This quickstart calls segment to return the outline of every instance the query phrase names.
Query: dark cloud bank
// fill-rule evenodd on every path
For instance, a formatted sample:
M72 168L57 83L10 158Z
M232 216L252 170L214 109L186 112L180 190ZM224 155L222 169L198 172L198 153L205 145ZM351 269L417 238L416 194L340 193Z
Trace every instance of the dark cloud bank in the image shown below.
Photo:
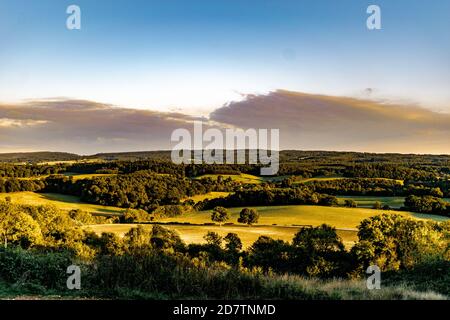
M280 145L281 149L343 150L378 152L427 153L450 153L450 115L438 113L414 106L384 103L350 98L306 94L279 90L266 95L253 95L242 101L231 103L211 113L208 126L220 127L231 126L244 128L280 128ZM114 107L110 105L80 100L45 100L13 105L9 104L0 104L0 152L49 150L54 151L64 151L86 154L102 152L169 149L174 145L170 141L171 132L178 128L192 129L192 121L200 119L178 113L165 113Z

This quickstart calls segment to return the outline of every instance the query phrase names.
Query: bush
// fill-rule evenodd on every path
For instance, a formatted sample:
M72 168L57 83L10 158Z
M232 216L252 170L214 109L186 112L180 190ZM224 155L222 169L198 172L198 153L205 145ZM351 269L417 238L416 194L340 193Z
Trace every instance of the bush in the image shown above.
M259 219L259 214L256 209L243 208L240 213L240 217L238 218L238 222L241 223L245 224L250 225L257 223Z
M139 209L127 209L119 219L120 219L120 223L130 223L143 222L147 222L151 220L151 218L147 212L143 210Z
M366 267L370 264L376 264L383 270L393 270L409 268L429 260L446 258L445 257L449 245L448 236L446 232L446 225L442 225L434 222L413 220L397 214L382 214L362 221L359 227L358 236L360 241L352 249L352 251L358 261Z

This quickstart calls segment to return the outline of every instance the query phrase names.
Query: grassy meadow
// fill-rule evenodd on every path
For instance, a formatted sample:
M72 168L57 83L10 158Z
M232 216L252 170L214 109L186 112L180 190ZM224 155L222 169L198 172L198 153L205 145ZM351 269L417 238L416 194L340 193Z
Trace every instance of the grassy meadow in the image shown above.
M365 208L372 208L374 204L378 201L383 205L388 205L392 208L401 208L404 204L405 197L389 197L367 196L337 196L339 203L343 205L345 202L345 200L353 200L357 203L358 207Z
M301 183L306 184L316 181L329 181L347 179L353 179L341 176L315 176L317 177L307 178L297 178L295 182L293 183L297 184ZM404 180L397 180L385 178L364 178L366 179L370 179L375 181L378 180L390 180L402 185L404 184Z
M208 199L222 198L226 197L232 193L230 192L209 192L209 193L192 196L181 201L183 201L183 202L187 200L192 200L196 203Z
M383 213L385 211L361 208L328 207L322 206L300 205L290 205L288 206L271 206L253 207L259 211L260 216L258 224L263 225L291 226L300 225L307 225L318 226L324 223L331 225L339 229L356 229L361 221L372 216ZM176 217L159 219L162 222L176 222L198 224L210 223L211 211L201 211L191 213ZM407 212L397 212L404 216L422 219L431 219L440 221L449 219L442 216L419 214ZM242 208L230 208L230 222L236 223Z
M15 203L29 205L53 205L62 210L68 210L79 209L93 214L110 215L116 215L122 213L125 209L116 207L91 204L81 202L79 198L74 196L51 193L18 192L13 193L0 193L0 200L5 200L6 197L10 197L12 202Z
M260 184L267 181L280 181L287 177L285 176L279 176L273 177L267 176L267 177L241 173L242 174L207 174L198 176L193 179L203 179L210 178L216 181L219 176L220 176L224 179L226 179L230 178L234 181L246 184Z
M249 227L240 225L225 225L221 226L199 225L185 225L163 224L164 227L177 231L183 241L189 244L194 243L205 243L204 236L208 231L214 231L223 237L230 233L236 233L240 238L243 244L244 248L248 248L261 236L268 236L275 239L279 239L290 242L294 236L300 229L300 227L286 226L253 226ZM86 227L99 234L103 232L112 232L122 236L132 228L137 226L137 224L103 224L99 225L91 225ZM357 232L353 230L337 230L347 247L351 247L357 239ZM153 224L141 224L145 228L151 228Z
M65 171L64 176L73 177L74 180L91 179L98 177L104 177L113 176L117 174L82 174L70 172L66 172Z
M266 207L256 207L260 215L259 223L250 227L236 223L242 208L230 208L231 218L228 224L220 225L204 225L211 222L210 217L211 211L194 212L181 216L157 220L166 227L177 231L182 239L187 243L205 243L203 236L209 231L213 231L223 236L231 232L238 234L243 243L244 247L248 247L262 235L290 242L301 226L309 225L316 226L326 223L336 227L346 246L351 247L357 239L357 232L356 228L361 221L369 217L380 214L380 210L357 208L325 207L319 206L270 206ZM103 232L111 232L123 235L137 224L109 224L87 226L99 234ZM438 221L449 219L439 216L418 214L406 212L400 212L405 216L418 219L430 219ZM152 224L143 224L144 228L151 228ZM185 225L180 223L190 223Z
M336 227L345 244L349 247L357 240L356 229L360 222L365 219L383 212L384 211L358 207L360 208L331 207L302 205L293 205L289 206L273 206L255 207L261 215L258 224L250 227L236 223L242 208L229 208L231 217L228 224L222 225L204 225L210 223L211 211L192 212L178 217L158 219L158 222L163 223L166 227L177 231L186 243L204 243L203 236L209 231L214 231L223 236L230 232L237 233L242 240L245 247L251 245L259 236L264 235L290 242L301 226L317 226L325 223ZM117 215L122 213L125 209L116 207L91 204L81 202L78 197L59 194L49 193L17 192L16 193L0 194L0 200L10 197L12 202L31 205L53 205L62 210L78 209L98 215ZM136 224L108 224L87 226L97 233L106 232L112 232L122 235ZM405 216L420 219L432 219L438 221L449 220L442 216L429 215L406 212L399 212ZM211 192L204 195L200 195L190 198L197 202L208 198L228 196L228 192ZM404 198L387 199L378 197L363 197L360 201L367 201L367 206L370 201L378 201L391 204ZM152 224L145 224L145 228L150 228ZM345 197L341 197L339 201L344 201Z

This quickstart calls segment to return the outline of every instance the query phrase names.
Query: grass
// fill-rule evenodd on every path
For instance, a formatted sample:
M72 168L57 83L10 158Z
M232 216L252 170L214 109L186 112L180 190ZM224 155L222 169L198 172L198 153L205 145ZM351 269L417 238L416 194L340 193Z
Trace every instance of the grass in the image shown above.
M318 177L308 178L304 178L298 179L294 182L297 184L302 183L307 183L315 181L328 181L345 179L347 179L341 176L316 176Z
M217 180L218 176L222 176L223 179L231 178L233 181L240 182L246 184L260 184L267 181L280 181L287 177L288 176L258 176L247 174L242 173L240 174L207 174L195 177L194 179L201 179L210 178L214 180Z
M271 206L255 207L258 211L260 215L259 224L264 225L293 226L294 225L308 225L317 226L326 223L340 229L356 229L361 221L372 216L380 214L385 211L362 208L327 207L321 206L294 205L288 206ZM193 212L179 217L165 218L158 221L164 222L186 222L196 224L201 224L210 222L211 211L202 211L200 212ZM447 218L439 216L418 214L406 212L397 212L405 216L422 219L432 219L440 221ZM237 222L241 208L230 208L229 210L231 215L230 222Z
M340 204L344 204L345 200L353 200L357 203L358 207L365 208L372 208L374 204L378 201L383 205L388 205L392 208L401 208L404 204L405 197L390 197L368 196L337 196ZM443 201L450 202L450 198L443 198Z
M187 200L193 200L195 203L209 199L221 198L226 197L232 193L230 192L209 192L209 193L198 195L192 196L188 198L182 200L182 202L183 202Z
M200 243L204 241L203 236L209 231L215 231L223 236L230 232L237 233L241 238L245 246L249 246L261 235L266 235L278 239L290 241L301 225L309 225L316 226L326 223L337 228L346 245L351 246L356 239L356 228L362 220L381 213L383 211L364 208L354 208L311 206L268 206L256 208L260 214L259 224L249 227L237 223L237 219L242 208L230 208L231 217L229 221L236 225L213 226L203 225L210 222L211 211L192 212L182 216L162 219L158 222L168 223L167 227L178 231L182 239L188 243ZM31 205L53 205L62 210L78 209L98 215L116 215L122 213L124 209L116 207L82 203L78 197L59 194L44 194L29 192L16 192L18 193L0 194L0 200L4 200L8 195L12 202ZM112 232L124 235L133 225L118 224L120 225L96 225L92 227L95 232ZM431 219L440 221L449 219L441 216L428 215L405 212L401 212L402 215L420 219ZM214 196L225 196L226 193L213 193ZM193 225L180 225L175 223L189 223Z
M51 193L18 192L13 193L0 193L0 200L5 200L6 197L10 197L12 202L27 205L53 205L62 210L68 210L77 209L99 215L116 215L122 213L124 209L116 207L91 204L81 202L78 197L66 195Z
M64 176L73 177L74 180L88 179L92 179L96 177L104 177L113 176L117 174L81 174L70 172L66 172L65 171Z
M248 248L252 244L261 236L269 236L275 239L279 239L290 242L294 236L300 229L300 227L286 226L255 226L249 227L241 225L225 225L221 226L215 225L188 225L164 224L163 226L178 232L182 240L189 244L196 243L205 243L204 236L208 231L212 231L216 232L223 237L230 233L236 233L242 240L244 248ZM137 224L104 224L100 225L91 225L86 227L99 234L106 232L111 232L122 236L132 228L137 226ZM357 239L356 231L350 230L337 230L347 247L351 247ZM147 229L151 228L152 224L143 224L142 226Z
M272 182L281 181L290 176L258 176L247 174L240 173L242 174L205 174L194 178L199 179L210 178L216 180L218 176L222 176L225 179L230 178L234 181L249 184L260 184L264 182ZM311 182L318 181L328 181L346 179L351 179L341 176L319 176L311 178L297 178L294 184L307 184ZM372 180L391 180L393 179L377 178L372 178ZM405 183L401 180L393 180L402 185Z
M354 179L341 176L316 176L318 177L297 179L295 182L297 184L302 183L306 184L310 182L319 181L329 181L347 179ZM401 180L397 180L385 178L365 178L363 179L368 179L376 181L389 180L394 181L399 184L403 185L405 181Z
M71 172L65 172L61 174L68 177L73 177L74 180L88 179L92 179L96 177L104 177L113 176L117 174L82 174ZM39 175L41 176L26 177L22 178L18 178L16 179L23 180L27 180L44 179L50 176L51 175Z
M0 282L0 299L9 299L14 298L26 300L45 299L169 299L226 299L325 300L393 300L426 299L440 300L448 299L448 262L442 262L437 265L424 265L420 269L404 274L395 273L389 276L383 273L381 290L368 290L365 279L327 279L307 278L296 275L270 273L266 274L243 269L227 268L217 264L200 264L185 257L171 255L164 252L149 252L145 255L105 256L92 262L76 261L83 271L84 281L81 290L66 290L66 281L65 266L70 260L54 252L39 253L28 250L2 250L2 263L8 266L4 271L4 278ZM429 272L439 271L439 275L430 279ZM43 278L42 273L48 275Z
M372 208L376 201L380 202L383 206L388 205L392 208L401 208L404 204L405 197L390 197L368 196L337 196L340 204L344 204L345 200L353 200L357 203L358 207L367 208Z
M260 215L259 223L250 227L236 223L237 219L242 208L230 208L231 217L230 221L234 225L203 225L211 222L210 217L211 211L194 212L181 216L158 220L166 227L177 231L186 243L204 243L203 236L209 231L214 231L223 236L231 232L238 234L246 248L250 246L259 236L264 235L290 242L302 225L309 225L316 226L326 223L337 228L339 234L347 247L351 247L357 239L357 227L362 220L381 213L383 211L370 209L314 206L271 206L267 207L256 207ZM120 225L99 225L89 226L94 231L100 234L104 232L111 232L123 235L136 224L122 224ZM448 218L438 216L417 214L406 212L401 212L402 215L414 218L423 219L444 220ZM148 223L144 228L152 228ZM192 225L183 225L179 223L188 223Z

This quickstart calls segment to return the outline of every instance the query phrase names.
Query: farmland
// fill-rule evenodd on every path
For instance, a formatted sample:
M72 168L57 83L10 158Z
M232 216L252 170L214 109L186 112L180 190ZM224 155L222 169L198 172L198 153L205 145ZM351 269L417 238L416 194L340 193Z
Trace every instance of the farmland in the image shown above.
M370 209L310 206L272 206L270 207L256 207L260 215L259 223L250 227L237 224L237 219L242 208L230 208L231 218L229 223L222 226L214 225L204 225L211 222L210 217L210 211L195 212L177 217L158 220L166 227L177 231L182 239L187 243L205 243L204 236L208 231L213 231L224 237L229 232L238 234L243 243L244 247L248 247L262 235L290 242L297 231L303 226L307 225L316 226L326 223L336 227L338 235L342 238L346 247L351 247L357 239L356 228L362 220L381 213L379 211ZM123 235L135 225L131 224L101 225L88 226L97 233L111 232ZM403 212L402 215L419 219L427 219L439 221L449 220L443 217ZM150 228L151 224L146 224L144 228Z
M255 176L255 175L240 173L242 174L207 174L195 177L195 179L204 179L209 178L213 180L217 180L220 175L223 179L228 179L229 177L232 181L239 182L245 184L260 184L267 181L280 181L287 177L283 176L272 177L266 176Z
M192 196L182 200L185 201L189 199L195 202L196 203L200 201L205 201L203 200L209 199L222 198L227 196L230 195L230 192L209 192L209 193Z
M250 227L239 225L209 226L211 225L189 225L163 224L164 227L177 231L183 241L188 244L197 243L206 243L205 239L203 238L208 231L212 231L217 233L223 237L230 233L236 233L242 241L244 248L248 248L252 244L261 236L267 236L289 242L293 239L294 235L299 231L300 227L286 226L254 226ZM103 224L99 225L92 225L85 227L99 234L103 232L111 232L122 236L132 228L138 226L135 224ZM343 239L344 243L347 247L351 247L357 239L357 232L354 230L338 230L337 233ZM144 224L143 227L149 230L154 225L150 224Z
M317 226L326 223L340 229L355 229L362 220L383 213L379 210L359 208L326 207L320 206L294 205L290 206L277 206L255 207L260 214L259 223L261 225L293 226L296 225L308 225ZM191 213L177 217L161 219L160 222L177 222L197 224L201 224L210 222L211 211L192 212ZM444 217L440 216L401 212L402 215L420 219L428 219L440 221L449 219ZM230 222L236 222L242 208L230 208Z
M403 197L388 197L366 196L337 196L338 200L339 200L339 204L344 204L345 200L353 200L357 203L358 207L365 208L372 208L376 202L380 202L382 206L387 205L392 208L397 209L403 207L405 198ZM449 202L450 199L445 198L442 200Z
M12 203L31 205L54 205L59 209L67 211L79 209L93 214L108 215L117 215L124 211L124 209L110 206L106 206L84 203L80 201L78 197L67 195L48 193L20 192L16 192L14 193L0 193L0 200L4 200L8 197L10 197Z
M109 274L97 274L102 284L104 275L123 286L123 275L129 276L130 282L124 286L128 292L137 292L136 279L148 279L157 269L165 272L157 275L165 289L167 275L176 275L181 266L187 273L181 276L190 278L200 264L205 269L199 274L216 274L218 269L248 277L239 270L262 270L261 279L266 279L269 271L278 276L295 276L323 279L330 277L348 278L362 276L368 263L376 263L384 271L407 270L431 258L438 262L438 266L424 266L427 274L445 268L449 224L423 223L419 220L448 221L450 205L444 201L450 196L450 186L444 179L448 166L445 159L435 158L431 167L428 158L404 159L400 156L381 156L317 153L301 153L289 151L280 164L280 177L258 177L253 167L244 165L212 166L204 164L179 165L160 160L115 161L37 165L0 164L0 200L11 201L0 205L0 217L7 246L6 255L39 254L47 255L40 270L52 270L46 266L61 252L86 266L97 266L107 262L119 263L117 268L97 268ZM250 226L237 222L242 208L257 209L260 219ZM22 280L21 259L8 259L4 261L9 270L21 269L8 285L14 286ZM121 215L120 219L93 219L83 212L67 212L74 209L103 216ZM216 215L215 222L211 221L212 209L224 206L231 216ZM435 291L447 295L449 288L436 279ZM36 209L27 205L52 205L61 210ZM375 202L400 210L372 209ZM141 288L144 295L153 296L153 285ZM216 292L208 278L200 283ZM422 163L412 168L402 165L414 161ZM196 297L196 293L183 292L185 297ZM233 276L228 287L237 285ZM63 272L68 262L61 260ZM104 293L115 291L113 286ZM379 158L390 160L387 164Z

